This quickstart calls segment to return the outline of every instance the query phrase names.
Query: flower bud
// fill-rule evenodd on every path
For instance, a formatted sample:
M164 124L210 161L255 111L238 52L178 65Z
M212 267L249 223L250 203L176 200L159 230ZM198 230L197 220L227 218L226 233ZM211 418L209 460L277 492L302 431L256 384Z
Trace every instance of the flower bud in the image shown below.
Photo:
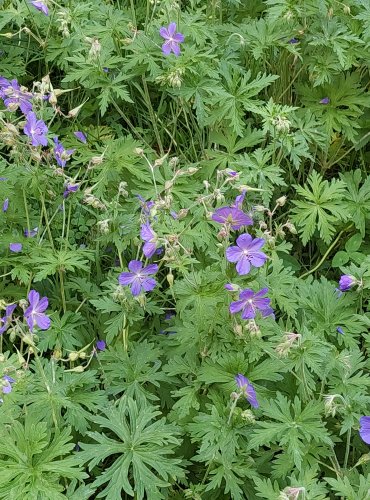
M6 358L5 357L1 352L0 357L0 363L4 362Z
M66 370L66 372L70 372L81 373L84 371L85 367L81 365L80 365L76 367L68 370Z
M166 191L171 189L173 186L173 181L166 181L164 187Z
M60 348L55 348L57 349L54 349L53 353L53 357L57 360L61 359L62 357L62 352Z
M139 156L143 156L144 154L144 150L141 148L135 148L134 151L134 153L138 155Z
M167 281L168 282L170 287L174 286L173 285L174 279L174 277L171 270L167 275L166 277Z
M103 156L95 156L90 159L92 160L90 160L93 165L99 165L103 163Z
M68 356L68 359L71 361L76 361L79 357L79 353L77 352L70 352Z
M86 359L87 357L87 353L83 351L79 353L79 358L82 359Z
M187 209L180 209L177 215L178 220L184 219L188 214L189 210Z
M284 206L287 200L287 197L285 196L283 196L281 197L276 200L276 204L281 207Z
M252 411L250 410L243 410L241 414L241 418L247 423L254 424L256 420L254 415Z

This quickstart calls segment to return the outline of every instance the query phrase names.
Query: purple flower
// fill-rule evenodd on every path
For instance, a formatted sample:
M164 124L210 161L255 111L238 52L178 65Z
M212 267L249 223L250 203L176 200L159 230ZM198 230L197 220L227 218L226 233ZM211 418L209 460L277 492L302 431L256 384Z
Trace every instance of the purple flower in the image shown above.
M14 253L18 253L22 251L22 244L20 243L10 243L9 246L10 251Z
M259 251L265 243L265 240L261 238L257 238L253 239L252 236L246 233L239 236L236 241L237 246L230 246L226 251L226 257L229 262L237 262L236 269L239 275L244 275L250 273L251 266L258 267L263 266L267 259L267 257L263 252Z
M77 191L79 187L79 184L67 184L65 190L63 194L63 197L66 198L72 193Z
M48 8L45 2L44 1L34 0L35 1L31 1L31 3L37 10L41 11L44 15L48 16L49 12Z
M330 99L329 97L325 97L323 98L318 102L321 104L322 104L326 105L330 103Z
M149 222L147 222L141 226L140 236L144 242L143 251L144 255L148 258L151 258L155 254L157 247L157 236L151 227Z
M342 327L338 326L336 329L339 334L344 335L344 331L343 331Z
M300 41L298 39L293 37L293 38L290 39L288 43L292 44L296 44Z
M357 282L356 278L354 276L350 275L342 275L339 281L339 290L342 292L349 291Z
M46 147L48 143L46 135L48 131L46 124L42 120L38 120L34 112L29 112L26 116L27 119L26 124L23 130L26 135L31 138L31 143L33 146L37 146L41 145Z
M54 141L55 145L54 150L54 155L58 165L63 168L65 167L67 161L68 161L75 150L76 149L71 149L67 150L63 147L62 143L59 142L58 137L54 137Z
M31 332L33 331L35 325L37 325L40 329L45 330L49 329L51 323L50 319L44 312L48 306L48 301L47 297L40 298L40 296L38 292L34 290L31 290L28 295L28 299L30 304L26 310L24 314Z
M155 279L148 276L155 274L158 270L158 264L153 264L149 265L143 268L143 263L137 260L133 260L129 262L128 267L131 272L124 272L120 274L118 280L120 285L131 285L131 292L134 297L140 294L142 290L146 292L153 290L156 285Z
M1 378L3 379L2 386L2 392L5 394L9 394L12 390L12 384L15 383L15 380L11 377L7 375L5 375Z
M106 347L106 344L104 340L99 340L96 342L96 346L97 350L102 351L104 351Z
M148 200L150 201L145 201L145 199L140 195L136 195L139 200L141 205L142 213L146 216L150 216L151 212L152 207L153 209L154 203L155 202Z
M243 226L252 225L253 223L252 219L241 210L237 208L233 207L221 207L215 211L212 215L212 220L224 224L229 224L233 230L238 230Z
M75 137L80 141L83 143L86 143L87 141L87 139L85 135L82 131L78 131L74 132Z
M102 70L103 68L103 72L108 73L109 72L109 68L107 67L103 67Z
M169 24L168 28L164 27L160 28L159 32L162 38L166 40L162 46L162 51L164 55L169 55L172 51L176 56L180 56L180 48L179 44L184 42L184 35L178 32L176 34L176 23L173 22Z
M256 393L253 386L252 385L248 379L248 378L241 374L237 374L239 375L235 376L235 381L238 387L245 396L247 400L248 400L252 407L257 408L259 407L259 402L258 404Z
M9 199L8 198L6 199L5 200L3 204L2 211L5 212L8 210L9 203Z
M26 91L26 89L22 90L17 80L15 79L9 81L2 77L0 79L0 96L4 101L5 105L9 110L14 111L20 108L23 113L27 115L28 113L32 111L32 105L30 101L32 98L32 94Z
M28 232L28 229L25 229L24 232L25 237L33 237L37 235L38 231L38 227L33 228L35 229L30 229Z
M230 283L226 284L225 283L224 288L227 290L233 292L239 291L240 289L241 288L237 285Z
M360 436L365 443L370 444L370 416L362 416L360 419L360 428L359 432Z
M8 328L12 320L12 315L17 306L16 304L12 304L7 306L6 305L5 316L1 318L0 319L0 335L4 333Z
M234 202L233 207L238 209L241 210L242 210L243 201L244 201L246 194L246 190L243 190L241 194L236 197Z
M239 300L231 303L229 309L231 314L235 314L242 311L241 315L242 319L254 319L258 310L261 314L263 318L273 314L273 310L270 306L270 299L262 296L268 292L268 288L265 288L256 293L251 289L248 288L241 291L239 295Z

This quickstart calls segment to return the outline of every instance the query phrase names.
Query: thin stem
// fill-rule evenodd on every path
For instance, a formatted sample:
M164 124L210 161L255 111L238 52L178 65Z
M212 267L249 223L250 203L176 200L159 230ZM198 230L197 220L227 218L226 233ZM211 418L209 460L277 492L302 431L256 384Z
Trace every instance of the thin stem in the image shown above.
M26 215L27 225L28 235L30 232L30 224L28 208L26 196L25 190L23 188L23 198L25 210Z
M345 229L339 233L337 237L334 241L329 247L322 258L321 259L315 267L300 276L300 278L303 278L311 274L321 267L321 266L325 261L330 253L338 242L345 231Z
M157 124L157 119L154 112L151 101L146 81L143 75L142 80L145 100L147 105L151 120L154 131L157 141L161 156L164 156L164 151L162 143Z
M346 469L347 469L349 453L350 449L351 439L351 433L352 429L350 427L347 432L346 447L344 461L343 468Z
M60 285L61 295L63 311L65 314L67 309L66 306L66 302L64 284L63 271L61 270L59 270L59 277Z

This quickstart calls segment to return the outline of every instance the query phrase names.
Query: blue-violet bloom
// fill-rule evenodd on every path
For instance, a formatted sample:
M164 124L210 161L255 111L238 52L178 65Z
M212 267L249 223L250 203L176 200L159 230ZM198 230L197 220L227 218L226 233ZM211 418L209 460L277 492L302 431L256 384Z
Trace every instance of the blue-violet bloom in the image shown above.
M168 27L161 27L159 31L161 37L166 40L162 46L162 51L164 55L169 55L172 51L176 56L180 56L180 48L179 44L184 42L184 35L176 31L176 22L171 22Z
M28 229L25 229L24 232L25 237L29 238L32 237L36 236L38 232L38 227L34 227L36 228L30 229L28 232Z
M252 407L257 408L259 407L259 402L258 404L256 393L254 388L250 382L248 378L241 374L237 374L239 375L235 376L235 381L238 387L249 402L250 403Z
M147 258L151 258L155 253L157 249L157 236L150 225L147 221L143 226L142 224L140 233L141 239L145 242L143 248L143 253Z
M101 351L105 350L106 346L106 345L105 341L101 339L96 342L96 346L97 350Z
M87 141L86 135L81 131L77 131L75 132L74 133L75 137L81 142L84 143L88 142Z
M240 209L233 207L223 207L216 209L212 216L212 220L220 223L230 225L233 230L237 230L244 226L252 225L253 223L252 219Z
M46 124L42 120L38 120L34 112L29 112L26 116L27 120L24 128L24 132L31 140L31 145L36 146L42 145L43 146L47 146L48 143L46 135L48 131Z
M24 87L21 87L16 79L9 81L1 76L0 81L0 96L4 101L5 106L11 111L16 111L19 107L25 115L32 111L32 104L30 101L33 97L31 93L27 91Z
M339 284L339 290L343 292L348 291L355 285L356 285L357 281L355 277L351 275L343 275L340 277Z
M265 242L265 240L261 238L257 238L253 239L252 236L246 233L239 236L236 241L237 246L231 246L226 249L226 257L229 262L237 263L236 268L239 275L244 275L249 273L252 265L257 268L263 266L267 259L267 257L264 253L260 251Z
M142 290L146 292L153 290L156 285L156 282L154 278L150 277L150 275L154 275L158 270L158 264L151 264L143 268L143 263L137 260L133 260L129 262L128 267L130 272L122 272L119 276L118 280L120 285L131 285L131 292L134 297L140 294Z
M46 330L50 327L51 321L49 317L44 313L48 306L48 298L44 297L40 299L40 296L38 292L34 290L31 290L28 295L28 299L30 304L26 310L24 314L31 332L32 332L36 324L41 330Z
M34 7L45 15L48 16L49 12L48 8L45 2L46 1L35 0L33 1L31 1L31 3Z
M321 104L322 104L326 105L330 103L330 99L329 97L325 97L323 98L318 102Z
M70 158L70 156L74 153L75 149L73 149L65 150L64 146L59 142L58 137L54 137L54 141L55 145L54 150L54 155L58 165L63 168L65 167L66 163Z
M63 198L67 198L70 194L75 192L78 190L79 186L79 184L67 184L65 188L65 190L63 194Z
M235 314L242 311L241 318L247 320L256 318L255 317L258 310L261 314L263 318L274 314L273 310L270 306L270 299L262 296L268 292L268 288L265 288L256 293L251 289L248 288L241 291L239 295L239 300L235 301L230 304L229 309L231 314Z
M336 329L339 334L344 335L344 331L343 331L342 327L338 326Z
M7 375L5 375L1 378L3 379L2 384L2 392L5 394L9 394L12 390L12 384L15 383L15 379Z
M22 251L22 247L23 248L21 243L10 243L9 246L10 251L14 253L18 253Z
M3 334L8 328L12 320L12 315L17 306L17 304L13 304L6 306L5 313L4 317L0 318L0 334Z
M5 212L8 210L9 203L9 199L7 198L6 198L3 204L2 211Z
M361 438L365 443L370 444L370 416L362 416L360 419L360 426L359 433Z

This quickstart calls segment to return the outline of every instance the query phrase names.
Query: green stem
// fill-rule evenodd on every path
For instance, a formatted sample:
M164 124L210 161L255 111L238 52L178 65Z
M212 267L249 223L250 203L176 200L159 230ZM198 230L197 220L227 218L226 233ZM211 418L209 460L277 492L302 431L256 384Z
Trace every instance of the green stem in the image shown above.
M325 261L330 253L338 242L345 231L345 229L339 233L337 237L334 241L329 247L322 258L315 267L300 276L300 278L303 278L311 274L321 267L321 266Z
M64 284L63 271L61 270L59 270L59 275L60 285L61 295L63 311L65 314L67 309L66 306L66 302Z
M143 75L142 79L144 94L146 102L152 123L152 124L157 141L161 156L164 156L164 151L162 143L157 124L157 119L154 112L151 101L146 81Z
M351 433L352 429L350 427L347 432L346 447L344 461L343 468L346 469L347 469L349 453L350 449L351 439Z
M23 198L25 210L26 215L27 225L28 235L30 232L30 224L28 208L27 203L26 194L24 188L23 190Z
M42 210L44 215L45 223L46 225L49 238L52 248L55 250L53 239L51 232L50 225L47 214L47 212L43 195L42 194L40 190L40 197L42 206Z

